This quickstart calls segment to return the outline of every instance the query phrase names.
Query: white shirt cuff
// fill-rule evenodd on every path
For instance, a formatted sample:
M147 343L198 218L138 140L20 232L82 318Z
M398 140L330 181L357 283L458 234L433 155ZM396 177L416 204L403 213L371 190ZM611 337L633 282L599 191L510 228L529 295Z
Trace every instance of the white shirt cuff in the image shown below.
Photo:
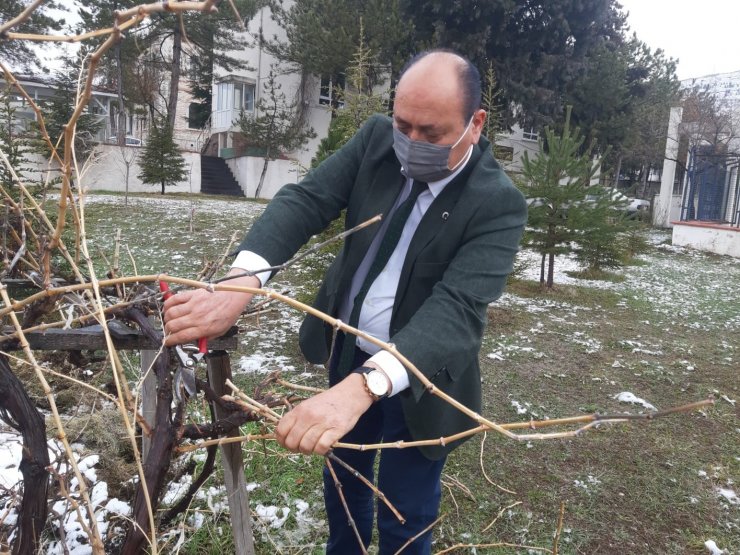
M261 256L251 251L242 250L237 255L231 267L252 272L262 269L270 267L270 263ZM262 286L268 281L271 275L270 271L257 273L256 276L260 281Z
M394 355L387 351L381 350L367 360L374 363L383 370L391 382L392 387L390 397L408 388L410 384L408 374L404 366Z

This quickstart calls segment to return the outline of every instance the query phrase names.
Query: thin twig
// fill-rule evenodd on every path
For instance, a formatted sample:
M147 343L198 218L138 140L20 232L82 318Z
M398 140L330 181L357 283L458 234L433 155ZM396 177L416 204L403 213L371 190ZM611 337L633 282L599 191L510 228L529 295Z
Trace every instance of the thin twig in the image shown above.
M233 384L230 379L226 379L225 384L228 387L242 400L248 405L252 407L266 417L276 422L280 420L281 416L270 408L246 395L239 388Z
M326 456L333 461L339 464L359 480L375 494L379 500L383 502L396 517L401 524L405 524L406 520L398 511L395 507L387 498L383 492L358 471L339 458L331 451L329 451Z
M333 237L314 246L284 263L279 265L269 267L253 271L245 271L245 273L229 275L214 281L214 283L219 283L240 277L251 276L266 272L276 272L287 268L308 256L320 250L324 247L332 243L342 240L351 235L369 226L378 222L382 219L382 215L377 215L352 228L336 235Z
M326 389L309 386L302 385L289 382L279 377L275 382L285 388L298 391L302 391L312 393L323 393Z
M431 530L444 519L446 515L443 514L422 530L410 538L396 551L394 555L399 555L416 540Z
M504 513L504 512L517 506L523 503L520 501L511 504L501 509L497 515L481 532L483 533L487 532Z
M565 506L565 502L561 502L558 521L556 531L553 542L553 547L552 551L553 555L558 555L558 546L562 530L564 520Z
M220 438L211 440L207 440L190 445L178 446L174 451L181 453L189 452L215 445L221 446L227 444L253 441L268 440L276 439L275 434L271 433L265 434L252 434L237 436Z
M487 431L484 431L481 443L479 461L480 466L482 473L484 477L488 482L488 483L501 490L511 495L516 495L516 492L503 487L496 483L491 480L486 471L483 461L484 446L487 438Z
M550 549L541 547L510 543L508 542L498 542L494 543L474 544L471 543L467 544L457 544L438 552L434 555L442 555L461 549L479 549L494 548L507 547L545 553L553 553Z
M329 457L325 457L325 463L331 475L340 500L343 506L350 525L355 535L362 553L363 555L367 555L367 551L355 523L348 506L342 489L342 485L337 476L330 460Z
M42 4L44 0L34 0L31 4L22 11L21 14L1 25L0 26L0 38L2 38L2 35L15 26L19 25L28 19L37 8Z

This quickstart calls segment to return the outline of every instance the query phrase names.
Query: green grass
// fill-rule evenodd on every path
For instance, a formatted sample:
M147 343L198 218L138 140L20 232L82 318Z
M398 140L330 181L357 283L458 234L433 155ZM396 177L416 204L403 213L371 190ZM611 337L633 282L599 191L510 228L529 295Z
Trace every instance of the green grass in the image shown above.
M538 283L512 280L507 297L490 309L488 327L481 352L484 415L499 422L642 410L614 399L619 392L629 391L662 409L716 396L715 405L702 411L646 422L603 426L572 439L515 442L489 432L481 460L491 480L516 493L508 494L485 480L480 463L481 436L474 438L449 456L441 512L446 516L435 532L435 551L460 543L505 542L551 548L561 502L566 506L559 553L704 554L704 541L711 539L730 553L740 552L740 509L717 494L720 487L737 490L740 482L740 431L737 408L725 399L738 399L740 347L740 265L730 259L688 252L669 252L654 249L602 288L558 284L553 291L542 292ZM98 197L87 208L90 241L111 257L115 230L120 227L141 274L162 271L192 278L205 260L220 257L233 231L245 229L262 208L254 203L181 198L168 205L158 204L159 195L134 195L130 209L122 209L120 197ZM273 443L244 445L247 482L259 484L251 493L251 504L289 507L293 512L282 528L256 525L257 553L319 553L326 536L321 503L321 460L282 452ZM271 315L241 322L240 348L232 356L236 382L248 392L266 375L239 370L258 360L265 371L288 366L287 379L324 386L324 371L303 361L295 343L300 315L283 307ZM322 254L279 275L271 287L309 301L330 255ZM185 524L187 540L180 553L230 553L229 520L222 518L194 529ZM296 520L296 499L308 502L309 523ZM501 548L490 553L527 553L523 548ZM122 256L123 273L133 273L132 263ZM190 209L195 207L194 232L189 231ZM513 401L528 409L526 414L517 414ZM502 509L517 502L486 529ZM106 267L94 251L99 272ZM466 486L470 495L448 477Z

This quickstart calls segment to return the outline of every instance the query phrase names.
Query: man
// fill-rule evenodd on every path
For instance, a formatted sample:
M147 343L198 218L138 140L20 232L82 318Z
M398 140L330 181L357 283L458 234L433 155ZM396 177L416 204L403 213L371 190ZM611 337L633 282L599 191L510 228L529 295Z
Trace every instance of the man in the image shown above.
M501 294L526 221L526 203L492 157L490 142L480 135L487 114L480 107L480 77L474 66L460 56L443 50L418 55L403 72L396 90L393 119L374 115L348 143L298 184L286 186L279 192L245 238L231 273L236 274L276 265L290 258L302 244L346 210L347 229L379 213L386 214L383 223L350 236L326 276L315 302L316 307L385 341L390 341L438 387L477 412L481 403L478 358L488 305ZM306 317L300 332L300 345L309 362L329 364L331 389L303 402L284 415L276 430L278 441L290 450L324 455L338 440L354 443L441 438L475 426L474 422L430 393L393 355L353 336L338 333L332 349L332 329L315 317ZM379 553L393 553L434 521L440 504L440 476L447 454L457 443L432 447L383 450L379 466L378 487L407 520L402 525L382 503L378 503ZM250 294L198 291L177 294L165 303L167 343L171 345L201 337L215 337L231 326L251 298ZM330 529L327 553L346 554L361 552L333 483L325 469L325 498ZM366 546L372 537L373 503L371 490L335 464L356 526ZM372 480L374 452L337 449L335 454ZM418 537L403 553L430 553L431 532ZM234 278L232 284L259 287L270 275Z

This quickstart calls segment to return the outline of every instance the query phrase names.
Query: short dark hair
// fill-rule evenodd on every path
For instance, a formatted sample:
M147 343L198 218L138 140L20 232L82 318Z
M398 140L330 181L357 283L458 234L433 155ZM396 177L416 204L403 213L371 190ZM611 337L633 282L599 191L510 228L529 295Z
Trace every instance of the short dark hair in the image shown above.
M460 58L462 63L459 64L458 75L460 86L462 90L463 100L462 105L464 122L467 123L472 117L476 110L480 108L482 95L481 88L481 79L480 74L476 66L464 56L452 49L440 48L426 51L414 55L403 67L400 73L399 81L409 69L424 58L431 54L440 53L445 53L452 54Z

